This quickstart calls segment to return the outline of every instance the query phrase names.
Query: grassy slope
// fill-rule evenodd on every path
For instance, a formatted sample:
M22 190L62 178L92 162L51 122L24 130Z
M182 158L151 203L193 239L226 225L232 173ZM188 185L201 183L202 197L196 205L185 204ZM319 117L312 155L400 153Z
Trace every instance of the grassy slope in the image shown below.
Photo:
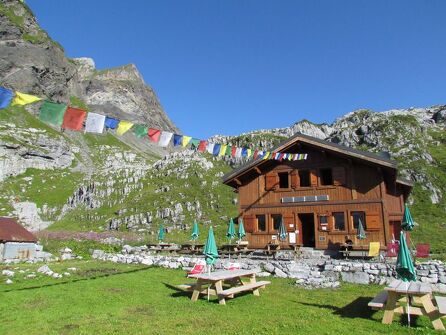
M339 290L307 290L295 287L290 280L272 278L272 283L257 297L247 294L228 301L226 306L220 306L214 297L210 302L203 298L194 304L190 300L190 295L179 292L168 286L185 283L184 271L92 262L50 263L51 269L61 272L74 265L79 270L70 278L54 279L42 276L34 280L16 279L13 285L0 284L2 295L0 302L0 333L7 334L179 334L337 334L345 333L364 334L382 334L435 333L426 317L417 318L412 330L395 321L392 325L382 325L380 321L384 312L374 312L367 307L368 301L381 289L377 286L355 285L344 284ZM22 265L22 269L28 268L33 269L37 265Z

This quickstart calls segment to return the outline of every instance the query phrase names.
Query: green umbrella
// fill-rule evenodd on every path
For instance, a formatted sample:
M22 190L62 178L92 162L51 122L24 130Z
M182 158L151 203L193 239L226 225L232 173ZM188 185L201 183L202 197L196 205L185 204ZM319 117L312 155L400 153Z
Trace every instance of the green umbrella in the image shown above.
M218 253L216 244L212 227L212 225L209 229L208 235L205 246L203 252L204 255L206 260L206 264L210 266L211 265L213 265L218 257Z
M238 235L240 242L246 234L244 227L243 220L241 219L239 220Z
M281 241L285 241L287 237L287 235L285 227L283 223L283 222L282 218L280 223L279 230L279 240Z
M358 218L358 223L357 234L357 238L360 240L366 239L366 235L362 222L360 218Z
M404 231L409 231L413 230L414 226L414 222L410 212L409 208L406 203L405 205L403 221L401 227Z
M402 230L400 236L400 243L398 255L397 257L396 268L397 277L406 283L406 289L408 286L408 281L417 281L416 273L411 256L410 252L407 246L405 234ZM410 310L409 297L407 297L408 320L408 324L410 327Z
M164 229L163 224L160 224L158 236L158 240L161 242L163 241L165 237L165 233Z
M199 229L198 224L195 220L194 223L191 236L191 240L195 241L196 240L198 239L199 233Z
M226 236L230 241L234 238L236 234L235 232L235 228L234 223L232 217L229 222L229 223L227 231Z

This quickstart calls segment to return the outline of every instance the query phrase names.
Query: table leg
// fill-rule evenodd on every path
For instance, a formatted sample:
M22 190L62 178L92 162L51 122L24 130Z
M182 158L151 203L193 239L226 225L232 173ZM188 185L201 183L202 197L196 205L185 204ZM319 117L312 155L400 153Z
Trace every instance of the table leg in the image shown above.
M383 324L391 324L393 320L394 312L396 305L397 297L397 293L393 291L388 291L388 296L386 304L385 309L384 315L382 321Z
M219 300L219 304L224 305L225 305L225 300L224 296L221 295L222 290L223 292L222 281L220 280L216 282L215 283L216 293Z
M435 330L445 330L445 328L440 317L438 309L433 305L432 301L432 297L430 294L426 294L420 298L420 300L425 310L427 315L430 319Z
M192 294L191 301L195 301L194 302L198 300L199 295L201 291L202 283L203 285L203 280L199 279L198 279L196 284L194 288L194 290Z
M254 273L251 277L250 275L250 283L256 283L256 277ZM257 289L253 290L253 294L256 296L259 296L260 295L258 287Z

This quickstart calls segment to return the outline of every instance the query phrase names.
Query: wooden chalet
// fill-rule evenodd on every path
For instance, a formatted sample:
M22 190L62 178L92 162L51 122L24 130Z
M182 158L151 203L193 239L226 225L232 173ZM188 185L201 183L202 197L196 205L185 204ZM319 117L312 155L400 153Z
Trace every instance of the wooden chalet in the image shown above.
M275 152L298 153L308 154L306 160L288 161L289 160L256 159L225 175L222 182L231 187L239 194L239 214L243 219L250 248L263 248L269 243L276 240L282 219L288 232L287 241L280 244L285 248L292 244L297 244L318 249L337 249L348 237L356 244L367 245L371 242L380 242L383 247L394 238L398 238L404 210L404 203L412 189L412 183L397 178L397 163L387 157L346 147L301 134L297 134L274 149ZM356 240L359 219L363 223L367 236L366 240Z

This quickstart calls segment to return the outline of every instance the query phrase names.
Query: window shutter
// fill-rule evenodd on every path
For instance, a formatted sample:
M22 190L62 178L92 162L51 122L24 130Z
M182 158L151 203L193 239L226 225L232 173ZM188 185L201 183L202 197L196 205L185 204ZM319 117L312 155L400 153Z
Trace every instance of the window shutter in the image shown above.
M248 214L243 217L245 231L248 233L253 233L255 228L256 219L255 215L251 214Z
M318 182L317 171L315 170L311 170L310 173L310 182L311 186L317 186Z
M277 188L279 183L279 179L277 173L273 172L270 172L265 175L265 189L268 190L273 190Z
M296 189L298 188L300 184L299 175L297 170L293 170L290 175L291 175L291 188Z
M287 232L291 232L296 230L295 222L293 213L285 213L287 214L283 214L283 221L285 228ZM290 226L291 225L293 226Z
M371 231L376 230L380 230L381 228L381 222L379 213L375 213L377 212L373 213L366 213L366 220L365 227L366 225L366 230Z
M330 215L328 217L328 229L329 231L333 231L335 229L334 225L335 221L334 223L334 217L331 212Z
M345 185L346 183L346 177L345 168L343 167L335 167L332 169L334 185Z

